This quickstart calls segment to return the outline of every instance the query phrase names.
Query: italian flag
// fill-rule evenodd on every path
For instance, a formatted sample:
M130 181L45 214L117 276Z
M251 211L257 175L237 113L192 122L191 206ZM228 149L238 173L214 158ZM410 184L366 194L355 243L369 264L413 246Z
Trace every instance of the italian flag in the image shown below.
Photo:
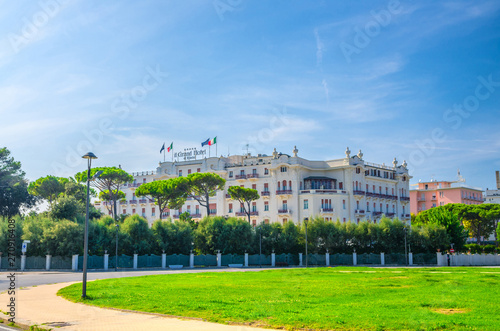
M208 144L209 146L213 145L217 143L216 139L218 138L216 137L215 137L209 141Z
M170 152L173 148L173 141L170 146L167 148L167 152Z

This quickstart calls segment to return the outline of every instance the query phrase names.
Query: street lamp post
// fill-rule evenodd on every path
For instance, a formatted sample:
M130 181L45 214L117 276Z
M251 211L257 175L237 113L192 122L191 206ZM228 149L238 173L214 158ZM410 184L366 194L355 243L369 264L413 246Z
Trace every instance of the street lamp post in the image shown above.
M305 246L306 268L308 268L308 245L307 230L308 218L306 218L304 219L305 229Z
M259 236L260 234L259 243L259 260L260 268L262 268L261 258L262 252L262 225L260 225L259 228Z
M408 261L407 248L407 229L405 225L404 229L405 243L405 259L406 265L408 265Z
M118 239L119 225L117 221L118 220L115 220L116 224L116 237L115 254L115 271L117 271L118 263Z
M117 205L116 207L117 202L115 199L114 204L114 217L116 225L116 231L115 250L115 271L117 271L118 263L118 236L119 228L117 210ZM117 194L118 194L120 186L119 183L117 189ZM121 170L121 165L120 168Z
M89 197L91 174L91 160L98 158L91 152L90 152L81 157L88 160L87 184L87 189L86 212L85 224L84 243L84 248L83 271L83 275L82 294L82 298L86 298L86 293L87 271L88 249L88 238L89 216L89 203L90 195Z

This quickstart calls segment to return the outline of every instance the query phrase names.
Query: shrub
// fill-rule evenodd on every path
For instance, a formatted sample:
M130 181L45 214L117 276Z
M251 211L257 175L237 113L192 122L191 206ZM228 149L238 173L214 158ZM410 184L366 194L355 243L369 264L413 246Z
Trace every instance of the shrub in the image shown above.
M497 247L494 245L487 245L483 247L483 252L486 254L495 254L497 251Z
M472 254L479 254L483 252L482 247L478 244L466 244L464 247Z

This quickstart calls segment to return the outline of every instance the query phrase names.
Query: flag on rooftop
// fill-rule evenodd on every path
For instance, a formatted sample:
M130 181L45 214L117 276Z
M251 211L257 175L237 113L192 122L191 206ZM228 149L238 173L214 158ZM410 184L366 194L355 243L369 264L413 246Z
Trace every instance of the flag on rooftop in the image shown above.
M167 148L167 152L170 152L173 148L173 141L170 146Z
M201 143L201 147L204 147L205 145L209 145L210 139L209 137L207 140Z
M217 137L216 137L212 139L208 142L209 147L210 146L211 146L217 143L216 142Z
M160 154L165 148L165 143L164 143L160 151Z

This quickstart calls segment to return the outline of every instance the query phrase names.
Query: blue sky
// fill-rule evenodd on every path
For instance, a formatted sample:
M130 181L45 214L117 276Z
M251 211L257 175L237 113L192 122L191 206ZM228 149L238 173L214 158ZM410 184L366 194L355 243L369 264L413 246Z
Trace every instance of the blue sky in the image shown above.
M217 136L219 154L240 154L248 143L252 152L270 154L275 146L281 152L290 153L296 144L302 157L323 160L343 157L346 145L354 152L362 149L366 161L389 164L395 156L401 162L406 159L414 180L455 179L458 167L471 186L492 188L495 184L494 171L500 168L500 1L370 1L348 3L337 1L265 1L233 0L168 1L72 1L68 0L14 1L0 1L0 146L8 147L16 159L21 161L30 180L46 175L69 176L86 168L80 156L91 150L100 158L93 164L101 166L121 165L128 171L154 170L162 158L159 151L162 144L173 142L176 151L199 146L202 141Z

